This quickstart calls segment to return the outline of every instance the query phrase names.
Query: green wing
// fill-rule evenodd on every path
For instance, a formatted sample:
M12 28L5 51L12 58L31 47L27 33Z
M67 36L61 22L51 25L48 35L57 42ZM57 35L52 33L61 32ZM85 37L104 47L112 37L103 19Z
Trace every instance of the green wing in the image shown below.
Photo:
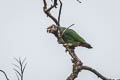
M79 33L78 35L74 30L70 29L69 29L65 31L63 35L63 38L65 42L69 43L78 42L82 43L86 43L86 42L80 35L79 37Z

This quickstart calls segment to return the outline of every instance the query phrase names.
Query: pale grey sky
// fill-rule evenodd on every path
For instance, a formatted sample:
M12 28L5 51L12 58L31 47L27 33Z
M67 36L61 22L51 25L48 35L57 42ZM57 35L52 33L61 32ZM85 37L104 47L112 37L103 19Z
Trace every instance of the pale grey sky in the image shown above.
M18 58L19 56L23 58L26 57L27 59L28 64L25 73L24 77L25 79L23 80L65 80L70 73L71 73L72 68L71 57L67 54L69 53L65 53L65 49L60 45L57 43L56 39L52 34L48 34L46 31L47 26L48 26L54 23L48 18L46 16L43 12L43 8L42 10L43 5L42 0L0 0L0 55L1 53L0 60L0 69L2 69L6 71L8 75L11 80L16 80L17 78L16 79L13 69L12 71L13 65L11 64L16 62L12 59L15 57ZM120 78L120 62L119 64L120 58L120 46L119 48L120 42L120 9L119 11L120 5L120 0L82 0L82 4L80 4L74 0L63 0L63 7L61 19L61 25L65 27L67 27L72 24L74 23L76 25L71 28L77 31L88 43L90 43L93 47L93 49L89 49L81 47L77 48L76 52L79 58L83 61L85 65L91 66L93 68L97 70L104 75L109 78ZM99 80L95 75L90 72L86 71L82 71L81 73L80 71L78 78L75 80ZM5 80L4 76L0 73L0 80ZM52 14L57 15L57 11Z

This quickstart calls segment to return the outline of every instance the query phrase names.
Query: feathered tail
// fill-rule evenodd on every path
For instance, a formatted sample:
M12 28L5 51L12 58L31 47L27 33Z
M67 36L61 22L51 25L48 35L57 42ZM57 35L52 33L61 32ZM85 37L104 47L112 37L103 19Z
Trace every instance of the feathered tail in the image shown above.
M89 49L93 48L90 44L86 43L79 45L85 47Z

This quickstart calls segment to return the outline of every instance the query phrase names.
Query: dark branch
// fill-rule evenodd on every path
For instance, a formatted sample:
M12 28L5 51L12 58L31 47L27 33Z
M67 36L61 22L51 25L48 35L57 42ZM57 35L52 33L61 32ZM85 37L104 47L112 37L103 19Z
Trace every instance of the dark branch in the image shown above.
M47 10L47 5L46 0L43 0L44 5L43 9L46 15L52 19L56 24L56 27L58 27L58 29L56 33L57 33L58 44L59 43L64 44L62 45L66 48L66 52L67 50L72 58L73 68L72 72L68 78L66 79L69 80L75 80L73 79L77 78L78 75L80 71L85 70L87 70L93 73L103 80L113 80L115 79L110 79L104 76L94 69L90 68L92 67L84 66L82 62L77 56L74 51L74 49L69 46L68 43L63 42L65 41L61 41L63 40L62 37L63 34L61 34L62 32L61 33L59 29L60 27L59 28L60 24L60 20L62 7L62 3L61 0L59 0L60 4L59 14L58 17L58 22L57 19L50 14L50 12L55 6L56 8L57 2L57 0L54 0L54 5L53 5L49 8ZM77 0L80 4L82 2L78 0ZM73 43L72 46L74 46ZM17 62L19 62L18 59ZM118 78L117 80L119 80ZM64 30L63 32L64 33Z
M81 66L81 70L87 70L92 72L96 75L103 80L115 80L113 79L109 79L104 76L94 69L90 68L92 67L85 66Z
M18 64L19 65L13 64L16 68L17 66L17 69L13 68L16 74L18 80L20 79L23 80L23 77L24 71L26 67L27 63L25 62L26 58L22 61L20 57L19 60L15 58L15 59Z
M77 2L82 3L80 0L77 0Z
M96 75L103 80L115 80L113 79L109 79L104 76L94 69L92 69L92 68L87 66L83 66L83 64L80 60L76 55L73 49L69 49L71 48L65 46L65 47L71 56L72 57L73 69L72 73L70 75L67 79L68 80L75 80L73 79L77 78L78 75L80 71L85 70L87 70L94 73Z
M6 79L7 80L9 80L9 78L8 78L6 73L4 72L6 71L0 70L0 72L1 72L5 75Z
M19 74L15 73L17 77L17 80L20 80L18 75Z
M51 15L50 10L54 8L56 6L54 5L53 5L47 9L47 5L46 0L43 0L44 5L43 10L47 16L51 18L56 24L57 26L58 24L58 23L57 19L53 16Z
M54 5L56 9L57 7L56 8L57 5L57 0L54 0Z
M59 0L60 4L59 14L58 19L58 26L60 26L60 20L62 7L62 3L61 0Z

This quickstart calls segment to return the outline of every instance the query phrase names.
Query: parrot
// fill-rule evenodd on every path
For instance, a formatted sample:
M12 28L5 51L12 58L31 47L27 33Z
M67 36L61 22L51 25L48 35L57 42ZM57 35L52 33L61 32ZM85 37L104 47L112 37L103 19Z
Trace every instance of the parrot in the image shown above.
M93 47L85 41L77 32L72 29L68 29L64 27L59 27L59 29L61 33L63 41L68 44L72 44L70 46L74 48L78 46L86 47L86 48L90 49ZM47 28L47 32L54 34L58 39L58 34L57 30L58 32L58 27L57 26L53 24L54 25L52 25Z

